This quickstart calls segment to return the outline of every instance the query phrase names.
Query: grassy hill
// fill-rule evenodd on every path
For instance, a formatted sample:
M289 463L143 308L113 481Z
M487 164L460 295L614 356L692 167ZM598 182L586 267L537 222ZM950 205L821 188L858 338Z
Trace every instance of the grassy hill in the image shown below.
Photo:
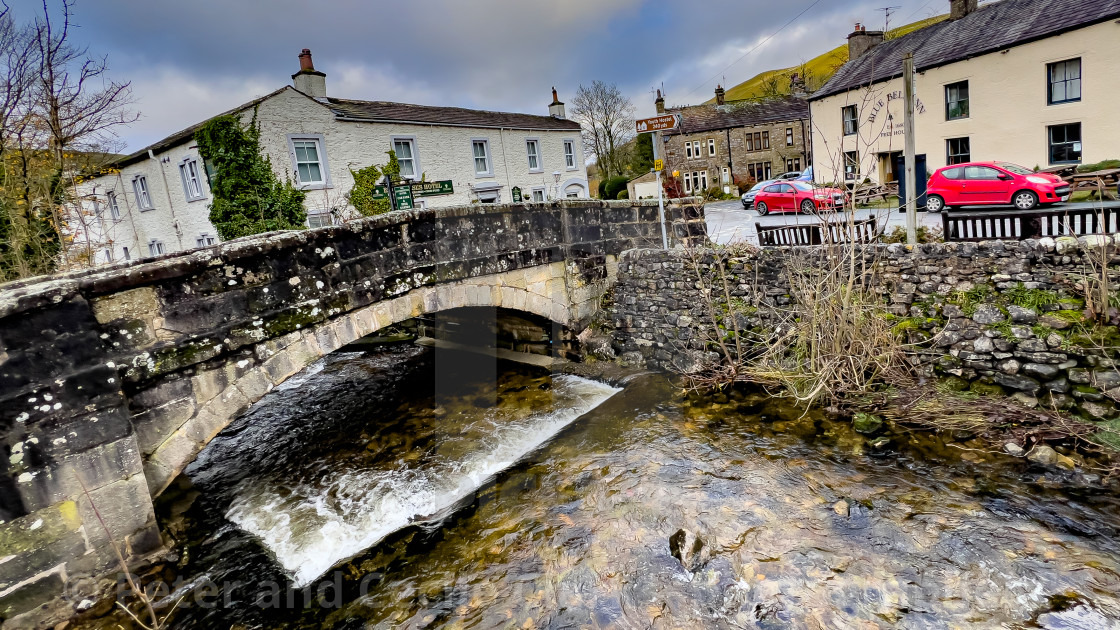
M804 76L808 89L811 91L823 86L836 70L848 60L847 43L796 66L782 69L765 71L745 81L726 90L726 100L741 100L789 93L789 76L794 72L799 72ZM887 39L893 39L924 27L947 19L948 15L940 15L892 29L887 34ZM714 98L706 103L715 103Z

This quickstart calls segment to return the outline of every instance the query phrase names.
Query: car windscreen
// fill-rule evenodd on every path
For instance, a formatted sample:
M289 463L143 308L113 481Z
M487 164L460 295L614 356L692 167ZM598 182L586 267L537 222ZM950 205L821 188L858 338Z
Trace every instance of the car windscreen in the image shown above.
M751 191L749 192L756 192L760 190L772 182L762 182L757 184L749 190Z
M799 190L809 192L814 190L815 188L813 185L806 182L794 181L789 183Z
M1000 162L995 164L1005 170L1018 175L1029 175L1034 173L1034 171L1012 163Z

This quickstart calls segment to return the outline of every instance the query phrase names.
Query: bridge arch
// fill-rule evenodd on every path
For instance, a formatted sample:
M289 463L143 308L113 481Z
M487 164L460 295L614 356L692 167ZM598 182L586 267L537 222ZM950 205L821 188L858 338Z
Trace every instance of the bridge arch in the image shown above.
M2 611L6 615L32 614L45 599L62 596L62 583L75 577L105 575L118 569L118 549L131 561L163 545L151 501L211 438L254 401L316 359L360 337L397 322L458 307L485 306L533 313L577 331L584 327L615 278L616 258L623 250L661 245L656 205L635 201L563 200L545 204L469 206L391 213L335 227L258 235L181 253L0 285L0 453L9 463L0 473L0 538L27 543L6 551L0 578L0 602L14 593L34 591L29 609ZM687 204L668 207L672 236L677 243L705 238L703 208Z

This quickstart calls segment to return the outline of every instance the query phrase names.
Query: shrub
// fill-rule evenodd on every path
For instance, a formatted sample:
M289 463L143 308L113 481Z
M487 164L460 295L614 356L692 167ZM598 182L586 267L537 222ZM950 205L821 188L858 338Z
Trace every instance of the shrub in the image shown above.
M259 131L255 113L252 122L246 127L233 115L219 116L205 123L195 134L201 156L215 169L210 183L213 196L209 218L223 240L278 230L304 229L307 214L303 207L305 193L297 189L290 180L281 183L274 173L269 159L261 154L259 144Z
M629 199L629 195L628 190L624 189L617 194L616 199L621 200L625 200Z
M617 199L620 191L625 191L628 182L628 178L624 176L616 176L610 178L601 184L601 199Z
M388 162L385 166L372 165L356 171L351 169L351 173L354 179L354 185L348 195L349 202L364 216L373 216L389 212L392 206L389 198L373 199L374 188L388 175L393 183L400 181L399 177L400 167L394 151L390 150L386 153L389 157Z

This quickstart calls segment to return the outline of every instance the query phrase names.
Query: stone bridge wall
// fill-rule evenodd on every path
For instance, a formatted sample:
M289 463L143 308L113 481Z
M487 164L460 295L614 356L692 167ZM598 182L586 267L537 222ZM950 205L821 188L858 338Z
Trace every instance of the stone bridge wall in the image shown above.
M67 579L106 572L117 563L109 541L116 541L126 557L136 557L161 546L151 501L218 431L267 391L315 359L381 327L423 314L467 306L495 306L530 312L579 330L595 313L601 295L613 281L617 255L626 249L661 245L656 205L639 202L566 201L518 206L474 206L383 215L338 227L249 237L178 255L78 273L33 279L0 287L0 491L0 619L21 613L60 592ZM674 241L704 237L703 207L689 205L668 207ZM99 509L109 529L101 526L90 503Z
M958 385L979 391L1011 393L1030 405L1035 400L1065 408L1075 404L1079 413L1091 419L1105 420L1114 414L1101 391L1120 387L1120 373L1108 364L1111 353L1092 349L1101 343L1120 348L1120 332L1113 326L1103 326L1090 333L1076 323L1086 305L1074 285L1094 272L1085 256L1101 257L1100 242L1111 242L1114 253L1120 236L1067 238L1017 242L943 243L920 245L913 250L904 245L882 245L866 253L866 261L875 263L869 278L882 297L885 316L895 321L895 330L916 344L912 356L928 373L956 377ZM687 371L709 357L699 328L712 326L689 254L647 250L627 252L621 260L611 313L616 352L640 352L649 365L673 371ZM742 328L772 329L782 309L791 302L786 266L824 264L825 248L758 248L733 258L728 266ZM1110 256L1108 270L1114 292L1120 285L1120 259ZM698 254L704 273L711 273L712 255Z

